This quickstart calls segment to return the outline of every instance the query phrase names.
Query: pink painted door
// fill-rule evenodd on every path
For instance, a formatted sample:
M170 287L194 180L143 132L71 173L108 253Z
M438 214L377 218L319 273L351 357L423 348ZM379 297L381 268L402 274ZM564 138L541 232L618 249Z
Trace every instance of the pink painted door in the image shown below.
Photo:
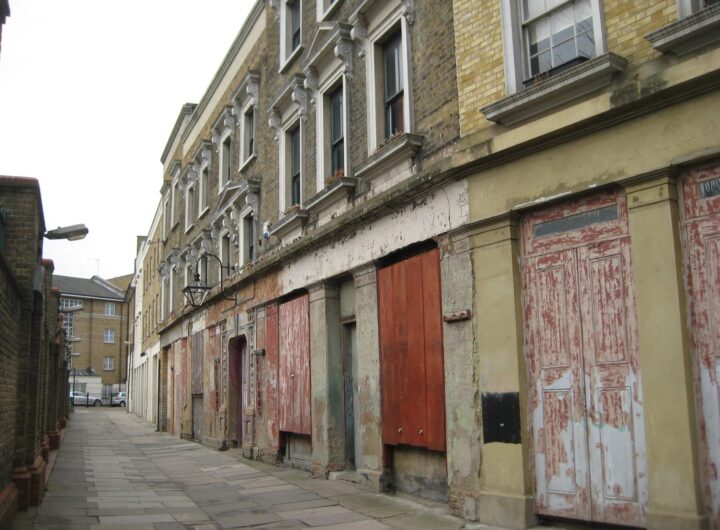
M720 163L715 162L688 172L682 180L684 241L686 276L696 367L695 373L701 438L703 444L702 465L707 513L711 514L714 529L720 529L720 327L720 246Z
M279 430L298 434L311 435L311 423L310 408L311 404L310 383L309 313L309 295L304 295L279 305L279 383L278 387L279 417Z
M535 459L536 510L539 514L617 524L644 525L647 500L647 488L642 400L638 367L635 310L626 209L624 195L608 193L527 215L523 223L523 268L527 356L531 390L530 401Z

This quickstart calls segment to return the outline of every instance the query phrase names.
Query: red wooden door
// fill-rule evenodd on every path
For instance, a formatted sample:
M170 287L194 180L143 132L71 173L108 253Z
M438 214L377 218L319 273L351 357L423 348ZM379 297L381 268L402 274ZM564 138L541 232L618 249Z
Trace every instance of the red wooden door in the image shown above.
M409 445L442 451L446 449L445 427L444 371L439 258L439 251L435 249L378 270L378 301L380 317L381 377L382 384L383 443L390 445Z
M703 461L704 482L707 511L712 514L714 528L720 529L720 409L720 246L720 163L716 162L688 172L682 181L683 197L684 245L686 268L686 277L693 339L696 361L696 383L698 408L700 412L701 436L704 448Z
M279 430L298 434L311 435L311 414L309 326L309 295L304 295L279 305Z
M592 198L528 215L523 224L523 267L527 355L531 392L531 412L535 458L536 511L542 514L619 524L644 525L647 500L645 449L641 391L637 360L635 311L625 199L623 195L605 194Z

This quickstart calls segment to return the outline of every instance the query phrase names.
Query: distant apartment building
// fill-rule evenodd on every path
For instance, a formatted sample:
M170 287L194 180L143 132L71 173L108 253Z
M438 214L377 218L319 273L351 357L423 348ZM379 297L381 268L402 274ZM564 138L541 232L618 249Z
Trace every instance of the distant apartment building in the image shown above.
M111 394L124 389L126 376L125 363L125 337L127 314L127 306L125 302L125 291L129 277L124 277L108 280L95 276L89 279L57 275L53 277L55 287L60 291L60 306L65 316L64 325L68 340L70 371L70 385L75 384L80 391L92 391L87 386L88 377L96 377L104 400L109 400Z

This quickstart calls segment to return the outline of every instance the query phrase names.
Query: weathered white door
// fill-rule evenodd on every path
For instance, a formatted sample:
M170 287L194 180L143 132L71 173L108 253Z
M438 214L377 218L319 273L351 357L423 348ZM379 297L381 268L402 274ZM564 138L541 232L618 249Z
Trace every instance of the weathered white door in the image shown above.
M535 459L536 511L540 514L619 524L644 525L647 500L647 485L641 388L637 360L635 310L625 198L623 194L607 193L527 215L523 223L523 263L527 361L532 388L530 399Z
M686 277L693 339L696 361L696 380L698 409L700 413L700 432L703 445L703 465L705 496L708 513L712 514L713 528L720 529L720 409L720 163L716 162L688 172L683 179L684 246L686 260Z

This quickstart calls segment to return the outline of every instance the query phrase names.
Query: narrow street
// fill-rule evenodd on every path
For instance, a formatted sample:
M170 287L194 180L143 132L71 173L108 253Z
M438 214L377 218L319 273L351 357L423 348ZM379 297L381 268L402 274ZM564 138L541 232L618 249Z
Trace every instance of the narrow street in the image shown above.
M406 499L362 492L351 484L340 481L314 480L304 471L278 468L244 460L237 450L220 452L155 431L153 426L120 409L102 408L77 408L69 423L50 478L43 504L17 516L12 530L37 529L155 529L278 528L289 529L315 527L340 530L421 529L464 529L464 522L442 513L444 509L428 507Z

